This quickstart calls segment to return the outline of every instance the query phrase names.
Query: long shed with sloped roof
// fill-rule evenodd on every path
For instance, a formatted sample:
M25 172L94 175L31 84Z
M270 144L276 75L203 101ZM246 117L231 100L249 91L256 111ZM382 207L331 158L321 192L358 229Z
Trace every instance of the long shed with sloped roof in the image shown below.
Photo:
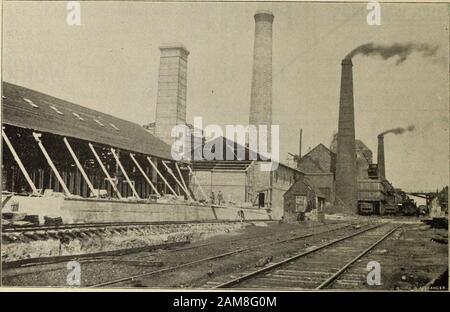
M179 193L178 185L162 162L167 162L168 166L175 172L174 164L171 160L171 147L138 124L14 84L3 82L2 104L3 140L4 147L2 172L3 190L12 192L33 193L32 183L41 194L47 189L58 192L68 191L71 195L90 197L89 179L94 189L105 189L110 197L131 197L148 198L151 194L162 193L170 193L170 187ZM87 175L88 179L84 179L64 140L68 141ZM117 190L109 183L105 172L93 153L89 143L96 150L100 160L116 185ZM151 187L134 161L136 160L149 179L153 182L155 188ZM169 185L162 179L147 158L153 161L155 166L165 178ZM47 153L38 148L40 140ZM47 156L51 159L54 167L50 166ZM19 158L23 168L19 164L15 158ZM116 155L120 160L120 164L115 160ZM28 180L23 169L29 174Z

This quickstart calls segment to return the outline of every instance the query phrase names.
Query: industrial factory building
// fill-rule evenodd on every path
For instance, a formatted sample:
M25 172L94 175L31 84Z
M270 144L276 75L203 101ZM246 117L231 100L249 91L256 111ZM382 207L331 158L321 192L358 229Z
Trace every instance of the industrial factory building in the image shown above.
M74 195L85 197L97 196L97 190L107 190L100 196L120 199L129 197L148 198L152 195L170 192L167 187L178 188L173 178L166 174L167 185L157 176L156 167L161 172L167 172L161 161L170 161L171 157L169 146L143 129L139 125L22 87L3 82L3 138L12 143L5 146L3 175L3 189L18 192L40 193L44 189L50 189L56 192L62 192L69 196ZM141 164L141 168L151 180L152 184L148 183L135 166L134 160ZM20 160L25 168L20 168L15 160ZM122 159L120 166L115 162L116 157ZM23 169L28 169L29 180ZM149 157L153 164L144 158ZM50 160L54 166L49 166ZM78 169L83 167L83 173ZM173 164L169 164L174 170Z
M170 146L158 139L139 125L19 86L3 82L3 123L2 136L4 144L2 167L2 189L5 194L9 192L10 196L2 203L3 211L17 211L39 216L41 222L47 217L61 217L64 222L109 222L168 221L230 219L236 219L236 209L223 209L217 212L211 207L197 204L190 190L189 181L189 170L185 164L174 162L171 158ZM246 215L251 219L268 219L267 213L250 211Z
M235 158L229 159L227 155L237 155L238 143L222 137L205 142L202 129L195 129L186 122L189 50L181 43L161 44L155 120L143 126L71 103L39 92L8 83L3 83L4 94L3 103L4 128L2 134L5 144L2 172L3 189L15 194L32 194L35 198L20 198L22 209L41 209L36 197L52 197L53 204L47 204L41 215L52 206L60 213L69 215L69 221L156 220L174 220L219 218L216 207L227 207L231 210L220 210L226 218L234 218L237 210L245 209L255 218L281 219L290 205L286 201L287 192L304 192L311 202L320 199L327 203L330 211L358 212L361 205L369 203L380 213L384 213L384 207L390 200L393 188L385 178L383 144L380 138L377 167L372 162L372 152L361 140L355 140L352 63L348 57L342 61L341 87L338 130L330 149L320 144L298 160L296 169L276 161L274 171L265 171L260 168L272 160L259 156L250 160L248 147L238 146L246 150L244 159ZM254 16L255 25L249 120L249 125L272 127L272 27L275 15L268 11L258 11ZM171 132L177 125L188 125L194 134L186 139L198 143L192 150L193 155L201 154L205 145L220 146L225 159L185 159L181 162L173 161L170 149L175 140ZM117 203L130 203L117 212ZM221 199L218 203L214 197L220 193ZM270 152L271 135L267 139ZM170 208L151 205L166 205Z
M281 163L277 163L277 168L271 171L264 171L261 167L263 164L268 165L269 160L265 160L259 154L256 160L249 160L249 149L241 146L235 142L225 138L219 137L207 142L208 145L214 147L223 147L223 158L228 160L215 160L209 161L205 159L192 161L193 176L191 178L191 182L193 193L198 199L212 193L216 195L220 191L224 197L224 202L233 204L242 207L256 207L270 210L273 218L280 219L283 215L283 210L284 202L283 195L296 181L304 179L304 174L298 170L285 165ZM239 148L245 149L245 154L243 160L237 157ZM234 155L234 159L227 159L225 155ZM199 149L203 149L202 145Z
M13 194L14 199L4 206L6 210L19 206L21 211L41 216L62 216L65 222L91 222L232 219L236 219L236 212L245 210L246 219L281 219L283 215L283 195L297 181L303 177L302 171L277 163L277 169L272 171L261 171L261 165L270 159L219 161L191 161L176 162L172 160L171 145L175 139L170 133L175 125L186 125L187 63L189 52L181 43L160 45L160 60L155 122L142 126L16 85L4 83L4 127L2 135L7 147L3 156L3 189ZM249 124L272 126L272 24L274 18L272 12L262 11L255 14L255 40L250 113ZM210 200L211 193L220 191L224 195L221 204ZM229 153L227 143L223 153ZM35 196L31 197L16 196L20 194Z
M430 28L424 21L405 36L408 19L397 20L395 15L405 11L394 7L382 29L367 43L358 42L364 37L365 16L351 20L362 5L317 5L310 3L231 3L226 5L210 3L181 4L148 2L82 3L90 18L79 28L75 10L67 6L67 17L56 14L66 7L48 2L31 6L13 0L4 6L6 50L2 86L2 127L0 251L1 286L10 287L87 289L220 290L319 291L448 290L448 187L444 187L442 143L442 113L448 93L441 62L444 50L421 41L429 32L445 47L449 12L428 11L421 8L406 8L408 17L429 17ZM281 302L272 295L216 302L177 295L164 303L170 307L207 310L210 305L274 307ZM418 59L400 66L410 56L436 59L429 67ZM417 110L424 98L432 114ZM417 135L399 136L418 127ZM377 59L392 62L375 68ZM399 120L415 123L400 129ZM353 66L357 90L353 93ZM392 43L377 42L388 37Z
M395 191L391 183L385 179L385 175L380 175L379 164L384 167L384 150L382 140L379 140L378 153L378 164L373 163L373 153L361 140L355 139L355 146L357 190L358 213L364 213L370 210L377 214L382 214L392 212L392 206L398 205L402 201L399 197L399 191ZM306 154L300 158L298 165L298 169L304 173L306 178L316 187L320 190L329 206L335 206L333 211L339 211L339 205L334 203L341 200L336 195L336 168L337 136L334 136L333 140L328 148L322 144L317 145Z
M319 144L308 152L308 153L301 157L297 165L300 171L304 172L309 181L318 188L325 198L325 201L331 204L335 202L335 176L336 154L324 145L323 144Z
M328 149L324 144L319 144L308 152L308 153L301 157L298 163L298 169L305 173L308 178L314 185L318 187L325 196L327 202L331 203L335 203L335 185L337 141L337 136L335 136ZM355 140L356 166L357 181L368 179L369 168L372 163L372 151L360 140Z
M212 161L202 160L193 161L194 179L190 182L197 197L201 196L201 186L203 186L203 192L218 194L219 190L223 195L225 200L239 206L264 208L269 210L273 218L278 219L282 218L284 214L284 196L294 183L304 179L304 174L299 170L280 163L276 163L276 169L272 171L263 171L260 166L269 160L258 155L257 160L249 159L249 148L239 146L246 151L244 159L239 159L235 157L231 160L225 157L229 155L237 155L238 147L237 143L229 139L220 137L205 143L214 146L220 146L223 150L223 161ZM268 11L260 11L255 14L255 30L253 64L251 90L249 124L256 126L264 125L270 128L272 124L272 25L275 17ZM271 138L268 134L268 150L270 151Z
M253 207L270 211L272 218L279 219L283 216L283 195L291 187L294 182L302 177L303 173L298 170L279 163L277 169L273 171L261 171L261 164L270 160L264 160L258 155L257 160L250 159L248 148L239 146L247 151L244 159L233 158L229 159L228 155L237 155L238 146L236 142L222 137L218 137L206 142L202 138L200 146L194 145L192 155L203 155L204 145L213 146L223 149L223 160L216 159L208 160L203 157L192 161L192 174L190 178L191 189L195 198L207 202L211 202L211 196L218 196L219 190L223 199L220 205L234 205L240 207ZM160 46L161 56L158 89L158 95L155 122L148 125L147 129L170 145L175 141L170 132L177 125L186 125L186 100L187 78L186 69L189 52L181 43ZM272 27L274 16L270 11L260 11L255 14L255 30L253 64L249 120L249 124L257 126L264 125L270 127L272 123ZM201 129L194 135L201 136ZM270 134L266 140L271 142Z

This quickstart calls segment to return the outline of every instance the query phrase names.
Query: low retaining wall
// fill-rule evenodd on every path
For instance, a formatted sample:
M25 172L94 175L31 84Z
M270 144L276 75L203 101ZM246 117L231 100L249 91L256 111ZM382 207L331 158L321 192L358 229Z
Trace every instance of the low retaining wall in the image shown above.
M29 262L44 261L54 257L75 256L93 254L131 249L148 248L169 244L192 242L198 241L213 236L239 230L251 225L251 223L231 222L224 223L193 223L175 224L108 227L93 229L85 228L47 231L17 232L2 233L2 264L8 266Z
M89 222L149 222L180 221L184 222L193 221L206 221L215 220L232 221L239 220L238 211L244 210L245 219L252 220L270 220L270 215L263 209L244 209L229 207L214 207L195 204L163 203L149 203L131 202L92 200L65 199L61 208L64 214L70 215L74 223Z
M207 206L194 203L158 203L123 201L114 200L65 198L43 197L34 197L14 196L1 211L3 212L12 211L14 206L18 207L18 212L24 212L31 215L38 215L42 224L44 216L53 217L62 217L64 223L100 223L123 222L154 222L177 221L183 222L196 221L208 221L215 220L232 221L239 220L238 212L242 209L246 220L259 220L263 221L272 219L270 214L265 209L251 208L225 207Z

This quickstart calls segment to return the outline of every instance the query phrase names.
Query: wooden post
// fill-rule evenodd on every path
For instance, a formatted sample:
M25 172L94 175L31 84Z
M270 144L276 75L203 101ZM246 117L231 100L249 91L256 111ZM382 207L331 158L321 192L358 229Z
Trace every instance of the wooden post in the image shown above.
M71 192L72 193L76 193L74 192L75 180L75 173L71 171L68 171L69 177L69 187L68 187Z
M118 189L105 167L96 151L92 144L93 143L90 143L88 144L95 157L107 179L112 187L116 193L119 199L122 199L122 197Z
M40 195L36 187L25 168L23 164L6 134L2 128L2 136L11 152L15 160L23 174L28 183L31 188L34 195Z
M86 182L89 188L93 195L94 196L96 196L95 191L95 189L89 179L81 164L78 159L71 146L67 139L64 136L63 140L66 146L75 162L78 168Z
M78 171L76 171L75 176L75 192L76 194L81 196L81 179L80 172Z
M140 197L137 192L134 186L135 185L132 185L131 181L123 166L120 161L115 151L116 150L112 148L110 149L116 161L116 162L120 168L120 169L124 175L124 176L127 181L130 188L131 188L134 195L137 199L140 199Z
M161 196L154 185L153 184L138 162L137 161L132 153L130 153L130 156L133 161L138 169L144 177L145 179L158 196Z
M39 189L41 189L41 191L44 187L44 182L45 174L44 169L40 168L39 171Z
M186 184L180 169L177 163L175 161L175 165L178 172L180 176L180 178L182 182L185 187L185 188L189 193L190 189L191 188L188 188ZM191 199L192 198L195 201L197 201L196 197L195 199L195 194L191 191L189 194L193 193L191 194L193 195L189 195Z
M165 183L165 184L170 190L173 194L173 195L178 196L176 193L164 177L160 172L152 161L149 157L146 157L149 162L153 168L155 170Z
M42 143L40 139L41 134L40 134L33 132L33 136L38 144L47 161L49 165L53 171L58 181L62 187L66 195L70 197L72 195L63 180L54 164L46 150Z
M187 186L185 182L179 167L177 163L175 161L175 166L179 175L180 175L180 178L184 186L184 189L187 190L188 190Z
M172 170L168 167L164 161L162 161L163 164L169 173L175 180L180 187L185 193L188 197L188 198L192 198L191 197L188 191L183 186L179 180L177 179Z

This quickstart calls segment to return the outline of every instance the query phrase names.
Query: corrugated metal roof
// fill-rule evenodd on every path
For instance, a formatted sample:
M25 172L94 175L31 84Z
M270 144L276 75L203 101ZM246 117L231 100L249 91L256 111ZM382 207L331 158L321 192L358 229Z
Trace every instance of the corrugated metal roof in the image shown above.
M35 131L44 132L75 138L99 144L103 144L133 152L159 157L165 159L171 159L171 147L161 140L151 134L138 124L128 121L97 111L10 83L3 82L3 106L3 123L9 125L31 129Z

